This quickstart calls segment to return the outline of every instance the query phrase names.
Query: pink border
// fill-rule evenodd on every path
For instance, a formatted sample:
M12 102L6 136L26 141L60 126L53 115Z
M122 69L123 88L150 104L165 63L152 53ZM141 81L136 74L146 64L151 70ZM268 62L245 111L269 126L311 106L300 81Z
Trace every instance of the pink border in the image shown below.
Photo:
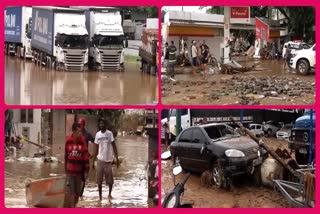
M226 6L232 5L237 6L249 5L252 6L266 5L273 6L314 6L317 12L319 6L316 1L310 0L304 0L303 2L296 0L286 1L286 2L278 0L258 0L254 1L250 0L223 0L217 1L203 0L200 2L196 2L189 0L180 1L176 0L172 1L166 0L159 1L155 0L138 0L134 1L124 0L120 2L115 1L111 2L103 0L95 0L94 2L87 0L62 0L54 2L54 5L89 5L130 6L157 6L159 17L161 17L161 6L174 6L178 5L191 6L195 5L205 6L209 5ZM5 104L4 97L4 70L2 75L0 75L1 80L0 95L1 99L0 104L1 111L0 116L1 121L0 126L0 130L4 130L4 111L8 108L53 108L57 109L74 108L108 108L112 109L121 108L121 109L128 108L144 108L149 109L154 108L158 110L159 114L159 122L158 127L161 127L160 116L162 108L202 108L225 109L229 109L250 108L254 109L271 108L313 108L314 110L318 110L318 103L317 99L314 105L303 105L295 106L291 105L285 106L243 106L239 105L221 106L214 106L206 105L194 106L182 105L178 106L170 105L163 106L161 103L161 85L158 83L158 104L154 105L116 105L112 106L92 105L81 106L60 105L56 106L46 105L21 106L17 105L9 106ZM0 29L3 33L3 10L5 6L12 5L52 5L53 1L43 0L23 0L25 1L2 0L0 3L0 18L1 22ZM43 212L43 210L35 209L6 209L4 203L4 191L0 191L0 197L1 201L0 206L1 211L4 211L8 213L18 213L22 212L29 213L38 213ZM151 211L147 209L112 209L111 212L116 213L134 212L145 213ZM272 212L274 211L278 212L285 211L292 213L296 213L300 212L300 209L291 209L293 208L282 210L272 208ZM251 209L242 209L235 212L243 211L252 213L258 211ZM3 51L0 51L0 64L4 65ZM318 94L318 83L319 75L316 73L316 94ZM0 184L0 190L4 190L4 179L1 179ZM4 165L1 163L0 171L2 176L4 176ZM4 151L0 148L0 158L4 159ZM52 209L47 209L44 211L52 213L56 212L58 210ZM230 213L236 210L230 209L224 209L223 212ZM74 211L81 213L88 212L83 209L78 209ZM309 212L315 213L318 208L316 205L316 208L308 210ZM0 50L3 50L4 46L4 42L0 42ZM102 209L94 209L94 212L103 213ZM160 205L154 211L159 213L164 210L159 209ZM319 14L316 12L316 23L318 23L319 18ZM271 210L262 209L258 212L270 212ZM193 210L182 210L181 212L191 213ZM158 128L159 140L161 139L161 130ZM0 41L3 41L4 34L0 34ZM159 72L158 81L161 82L161 72ZM176 210L165 210L167 212L178 212ZM208 213L211 211L205 208L203 211ZM316 196L317 202L319 199L318 190ZM319 136L316 134L316 141L319 141ZM159 187L159 198L161 194L160 184ZM159 30L161 25L161 19L159 19ZM67 212L65 208L58 211ZM161 183L161 177L159 173L159 183ZM219 208L213 211L221 211L223 210ZM159 44L161 44L161 37L159 37ZM319 123L320 118L317 118L316 122ZM159 151L161 151L161 144L159 144ZM317 44L319 41L318 36L316 38ZM317 24L316 31L320 29ZM161 54L159 54L159 63L161 58ZM161 163L160 154L159 156L159 163ZM159 53L161 53L161 47L159 47ZM161 71L161 64L159 67L159 71ZM3 132L1 132L2 140L3 138ZM317 61L319 61L319 57L317 55ZM316 160L318 164L318 155ZM161 174L161 166L159 172ZM162 201L160 197L158 201ZM316 129L318 132L318 125Z

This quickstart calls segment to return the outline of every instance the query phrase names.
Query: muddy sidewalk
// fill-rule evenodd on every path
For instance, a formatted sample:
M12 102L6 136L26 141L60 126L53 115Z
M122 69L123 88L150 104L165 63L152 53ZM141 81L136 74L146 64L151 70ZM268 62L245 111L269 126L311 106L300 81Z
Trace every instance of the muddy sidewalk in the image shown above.
M283 62L276 60L264 60L255 65L257 70L244 73L234 74L209 74L208 80L204 81L201 74L191 75L191 67L177 67L176 83L164 78L162 81L162 99L164 104L206 104L229 105L281 105L314 104L314 88L315 82L313 74L302 76L295 73L283 70ZM241 62L242 66L252 66L256 62Z

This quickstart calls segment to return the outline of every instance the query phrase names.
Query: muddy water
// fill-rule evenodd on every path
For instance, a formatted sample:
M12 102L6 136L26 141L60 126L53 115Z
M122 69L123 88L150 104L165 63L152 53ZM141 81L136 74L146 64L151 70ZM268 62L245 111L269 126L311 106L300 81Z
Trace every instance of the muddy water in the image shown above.
M97 187L95 181L94 172L91 172L89 182L84 191L84 199L78 203L78 207L148 207L147 180L147 174L145 167L148 157L148 143L147 138L134 136L130 136L126 137L118 137L117 143L120 156L124 157L124 161L120 165L119 169L114 168L115 182L113 189L113 198L111 201L107 200L108 188L103 184L103 200L99 202ZM42 158L31 158L36 150L34 147L26 146L24 150L19 153L16 159L8 158L5 163L5 203L6 207L26 207L25 190L25 183L29 180L44 178L48 177L53 174L64 174L64 163L43 163ZM60 158L64 154L57 154L56 156ZM57 152L59 149L55 149Z
M125 72L96 72L92 71L86 72L61 72L40 68L30 61L25 62L13 57L5 57L5 98L7 104L26 105L33 104L40 105L49 104L47 105L72 104L76 105L83 104L154 104L158 99L157 76L146 74L141 72L139 63L131 62L125 63Z

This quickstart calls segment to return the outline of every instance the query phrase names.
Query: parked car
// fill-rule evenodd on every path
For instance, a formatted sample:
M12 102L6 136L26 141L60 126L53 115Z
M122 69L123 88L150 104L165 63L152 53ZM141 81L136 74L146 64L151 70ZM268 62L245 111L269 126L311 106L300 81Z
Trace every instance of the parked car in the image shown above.
M276 122L272 121L268 121L263 123L263 130L264 132L268 137L275 136L277 131L281 129L282 127L281 123Z
M293 127L293 125L291 124L285 124L280 130L276 132L276 135L277 139L288 140L289 140L289 138L291 135L291 130Z
M308 49L312 47L308 44L304 42L300 41L290 41L288 42L283 45L282 56L284 57L286 51L285 50L285 46L289 47L288 48L288 52L289 50L290 54L293 54L298 50Z
M312 68L315 68L316 61L316 57L315 54L316 48L315 43L311 48L307 49L300 50L293 53L289 63L289 65L292 69L296 69L299 74L306 75L309 73Z
M263 129L262 124L249 124L249 127L248 127L250 131L254 133L257 137L260 137L264 135L264 133Z
M238 175L247 174L254 175L254 177L259 178L260 172L259 168L264 159L267 158L267 154L265 150L261 148L248 136L242 136L236 132L235 132L233 128L223 123L213 123L190 127L184 130L177 136L176 140L172 143L170 148L172 157L175 163L179 163L184 170L197 172L201 173L207 170L211 171L215 184L219 187L229 188L232 183L233 177Z

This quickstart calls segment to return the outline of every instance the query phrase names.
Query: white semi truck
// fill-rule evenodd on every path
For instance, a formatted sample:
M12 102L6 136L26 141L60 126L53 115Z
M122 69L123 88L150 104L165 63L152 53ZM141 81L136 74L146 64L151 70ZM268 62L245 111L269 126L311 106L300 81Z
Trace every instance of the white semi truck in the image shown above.
M5 50L7 54L15 55L26 58L32 58L31 43L31 33L32 17L31 19L32 13L32 8L25 6L15 6L11 7L6 7L4 17L5 39Z
M58 7L33 7L32 14L32 37L31 44L35 61L48 66L54 65L57 70L76 71L80 71L87 70L88 66L88 57L89 53L88 46L88 32L85 25L86 18L83 10Z
M89 62L89 66L94 70L122 70L124 63L124 48L127 47L127 41L125 40L123 26L123 14L121 9L113 7L76 7L85 9L86 19L86 26L89 33L90 47Z

